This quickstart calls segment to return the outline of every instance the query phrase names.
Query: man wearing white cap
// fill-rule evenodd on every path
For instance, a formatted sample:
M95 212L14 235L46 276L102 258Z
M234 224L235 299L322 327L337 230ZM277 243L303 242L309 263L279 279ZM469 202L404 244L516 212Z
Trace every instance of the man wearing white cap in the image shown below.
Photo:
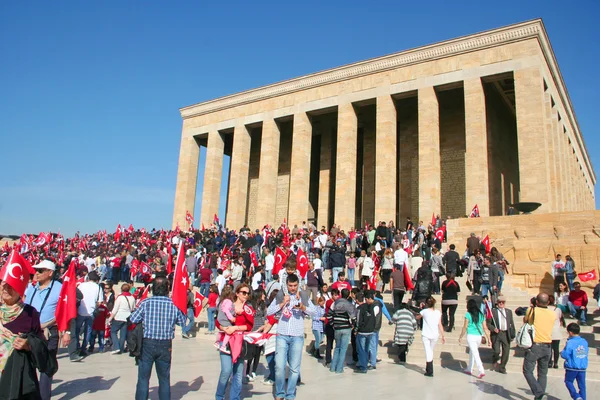
M41 326L48 341L48 349L52 357L56 358L59 342L59 332L56 323L55 316L55 312L62 286L60 282L53 279L55 273L56 267L54 263L48 260L43 260L38 264L33 266L35 273L34 280L36 285L29 285L25 293L25 303L30 305L36 309L39 313ZM39 381L41 398L45 400L51 398L51 391L52 377L41 372ZM63 345L67 345L70 340L70 332L68 331L62 333L62 339ZM78 361L82 359L79 356L79 360L75 359L72 361Z

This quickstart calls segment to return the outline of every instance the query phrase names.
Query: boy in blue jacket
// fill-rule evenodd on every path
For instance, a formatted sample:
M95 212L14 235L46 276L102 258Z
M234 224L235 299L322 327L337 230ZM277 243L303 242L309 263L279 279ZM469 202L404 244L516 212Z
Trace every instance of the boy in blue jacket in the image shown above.
M573 400L586 400L586 391L585 380L586 370L588 366L588 344L586 340L579 336L580 330L580 326L575 323L570 323L567 327L569 337L561 353L561 357L565 359L564 367L565 367L565 383ZM574 383L576 379L579 392L576 389Z

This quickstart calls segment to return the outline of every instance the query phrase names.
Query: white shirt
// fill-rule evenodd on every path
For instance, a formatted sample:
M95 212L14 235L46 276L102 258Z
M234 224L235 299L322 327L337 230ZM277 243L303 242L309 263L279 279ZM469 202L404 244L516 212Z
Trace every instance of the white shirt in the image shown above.
M226 281L225 277L221 274L222 275L218 275L215 281L215 282L217 285L219 294L221 294L222 290L224 287L226 283Z
M441 311L429 308L425 308L420 313L423 319L422 336L429 339L437 339L439 336L439 325L441 318Z
M394 263L399 265L402 266L406 263L408 264L408 254L404 249L400 248L394 252Z
M251 285L253 290L257 290L259 287L259 282L260 282L262 278L262 274L259 272L258 272L254 274L252 279L252 283Z
M318 236L318 239L320 243L321 247L323 247L327 244L328 238L329 237L325 234L322 234Z
M316 257L313 261L314 268L315 270L319 270L322 269L322 260L317 258Z
M88 270L88 272L91 272L93 270L93 266L96 264L95 258L89 257L85 260L85 262L84 263Z
M135 307L135 300L133 296L118 295L113 308L112 313L114 315L113 319L117 321L126 321Z
M371 277L374 269L374 264L373 260L369 257L365 257L363 263L362 276L364 276Z
M265 269L266 271L270 271L273 269L274 263L274 257L270 252L265 258Z
M78 315L85 316L91 316L96 308L96 304L104 300L103 292L98 284L92 281L88 281L80 284L78 288L81 292L83 294L83 298L78 309Z

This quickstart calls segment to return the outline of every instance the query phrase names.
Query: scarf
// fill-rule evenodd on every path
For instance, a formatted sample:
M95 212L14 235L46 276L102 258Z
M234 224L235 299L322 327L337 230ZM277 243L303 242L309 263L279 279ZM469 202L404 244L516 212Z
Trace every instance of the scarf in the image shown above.
M5 325L15 320L21 313L24 307L24 303L20 301L11 306L4 304L0 305L0 375L4 372L4 368L8 359L12 353L13 349L13 342L19 336L5 327Z

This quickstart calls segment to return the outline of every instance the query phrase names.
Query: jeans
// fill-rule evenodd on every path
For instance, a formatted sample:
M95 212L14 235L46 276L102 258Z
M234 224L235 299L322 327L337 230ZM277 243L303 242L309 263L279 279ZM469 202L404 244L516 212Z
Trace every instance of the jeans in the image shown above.
M107 266L105 265L100 265L99 269L100 279L101 282L105 280L104 279L107 275Z
M574 290L574 281L576 276L575 273L568 273L567 271L566 275L566 279L569 287L570 292Z
M269 373L266 379L273 381L275 381L275 352L265 355L266 360L269 371Z
M268 283L272 281L272 270L266 270L265 273L265 277L266 283Z
M217 400L221 400L225 399L226 390L228 382L231 376L231 386L228 399L233 400L239 400L242 387L242 381L244 369L244 360L240 357L235 364L233 364L231 355L220 352L221 370L219 377L215 398Z
M131 278L130 275L130 267L128 266L126 266L121 269L121 281L128 282L129 282Z
M546 390L547 380L548 364L551 354L551 345L534 343L532 347L526 351L523 364L523 374L535 398L544 394ZM534 376L533 372L537 365L537 380Z
M587 309L581 309L573 304L570 300L567 304L568 308L569 308L569 312L573 318L577 318L577 312L580 312L580 319L581 323L586 323L587 321L586 313Z
M92 330L90 337L89 346L89 353L93 352L94 347L96 339L97 337L98 341L98 344L100 352L104 352L104 339L105 331L103 330Z
M334 330L335 346L332 362L330 366L330 371L333 372L342 373L346 355L347 348L352 334L352 329L348 328L349 329L344 329Z
M333 282L337 282L338 280L339 273L343 272L344 268L342 267L334 267L333 269L332 267L333 281Z
M370 360L372 366L375 366L376 362L376 356L374 361L371 359L374 357L370 357L372 349L372 347L374 344L376 336L374 333L370 333L366 334L357 334L356 338L358 357L358 362L357 367L365 371Z
M471 373L475 364L477 366L479 374L483 374L485 373L482 361L481 360L479 352L479 346L481 345L482 337L481 335L477 335L467 334L467 344L469 348L469 357L468 372Z
M199 290L201 295L207 298L209 294L209 292L210 282L203 282L205 283L200 283L200 288Z
M82 316L78 315L76 318L76 334L75 332L76 337L77 349L84 350L87 348L89 342L91 337L93 317L89 316ZM83 331L83 340L80 347L79 336Z
M196 273L194 272L188 272L189 276L189 281L187 282L191 282L195 287L196 285Z
M209 307L207 310L208 325L208 329L209 333L214 333L215 329L215 315L217 308L215 307Z
M123 321L113 320L111 324L111 338L112 342L113 350L118 350L124 353L125 349L125 343L127 335L127 322Z
M586 386L585 381L586 373L585 371L565 370L565 384L573 400L580 398L586 400ZM579 389L579 393L576 389L574 383L575 379L577 381L577 385Z
M482 283L481 286L481 295L482 297L488 295L488 294L490 291L490 287L489 283Z
M354 287L355 283L355 268L348 268L347 271L347 277L349 282L352 287Z
M303 336L298 336L278 335L276 339L275 368L275 398L295 399L296 395L296 387L299 376L304 338ZM289 364L289 370L287 388L286 387L286 364Z
M498 292L501 292L502 287L504 279L505 279L505 272L503 268L499 268L498 275L499 273L499 281L497 284Z
M159 384L158 395L160 400L170 400L171 396L170 383L171 356L172 350L172 340L157 340L144 338L143 340L141 357L138 366L138 377L135 398L137 400L147 400L149 392L149 381L152 371L153 364L155 364Z
M313 329L312 331L315 339L314 348L317 353L319 352L320 344L322 339L323 333L317 330Z
M217 269L215 268L211 268L212 272L211 280L212 278L213 282L217 277L218 273L217 275Z
M195 312L194 308L188 308L187 311L187 315L188 321L187 325L182 328L182 333L186 335L191 331L194 326L195 322L195 317L194 312Z

